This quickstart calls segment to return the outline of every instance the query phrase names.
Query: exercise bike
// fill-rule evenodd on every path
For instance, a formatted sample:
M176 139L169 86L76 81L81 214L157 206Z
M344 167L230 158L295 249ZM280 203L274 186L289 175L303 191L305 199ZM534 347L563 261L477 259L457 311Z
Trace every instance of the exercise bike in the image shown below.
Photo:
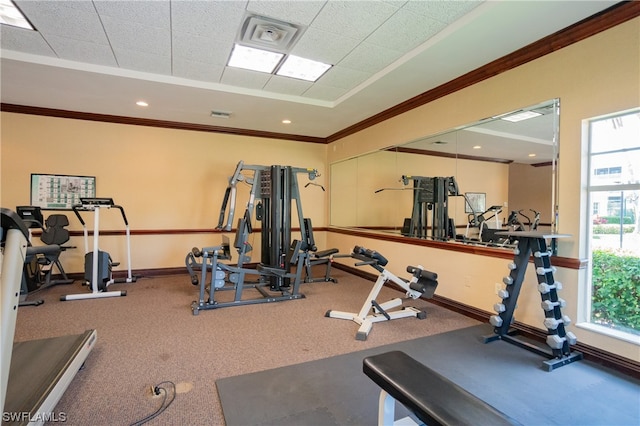
M131 283L136 281L136 277L132 276L131 264L130 233L129 225L123 208L115 204L112 198L80 198L81 204L72 206L72 209L83 226L84 242L85 246L84 279L92 292L86 293L61 296L62 301L126 296L126 290L118 291L106 291L108 286L114 283ZM98 245L100 212L103 209L110 209L112 208L118 209L122 216L125 226L127 253L127 274L126 278L115 280L112 275L112 268L120 264L113 262L108 252L100 250ZM88 232L86 224L81 215L81 211L94 213L93 251L89 251Z
M398 277L385 268L389 261L379 253L356 245L350 257L361 261L354 266L370 265L380 273L373 287L367 297L362 307L358 313L354 313L330 310L326 312L325 317L351 320L360 325L356 335L356 340L366 340L374 323L407 317L426 318L426 312L413 307L405 307L392 311L392 309L402 307L403 299L395 298L381 304L376 300L384 284L390 281L404 290L407 297L415 300L421 297L432 298L438 285L437 274L426 270L421 266L407 266L407 272L412 274L412 279L406 280Z

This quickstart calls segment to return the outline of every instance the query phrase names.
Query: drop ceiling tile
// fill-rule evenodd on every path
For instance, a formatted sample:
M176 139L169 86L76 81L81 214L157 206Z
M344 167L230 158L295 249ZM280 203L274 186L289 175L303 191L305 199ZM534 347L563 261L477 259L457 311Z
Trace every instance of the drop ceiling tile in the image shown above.
M170 29L170 20L171 2L166 0L140 1L122 0L114 1L94 0L93 2L101 18L108 17L116 20L133 22L141 26L148 26L164 28Z
M27 9L31 10L36 9L44 10L47 7L57 8L64 7L87 13L94 12L95 9L92 1L79 1L57 0L13 0L25 14Z
M233 40L228 40L224 42L215 40L209 37L204 37L187 33L173 31L172 49L174 57L194 61L219 65L225 65L229 58L233 45Z
M3 50L13 50L31 54L49 56L57 56L51 48L45 41L40 33L35 31L4 25L0 25L0 48Z
M257 15L271 18L290 23L308 26L313 20L327 2L325 1L306 1L294 0L290 1L256 0L250 0L246 6L247 11L257 14Z
M348 54L352 50L356 47L359 41L354 39L330 33L310 27L296 44L291 51L292 54L306 58L331 64L336 64Z
M316 84L319 83L324 86L329 86L346 89L351 89L364 81L371 76L371 74L355 70L348 68L344 68L339 66L335 66L319 79Z
M222 75L224 68L222 65L215 65L208 63L199 62L177 57L174 57L172 70L173 72L173 76L183 78L200 81L218 83Z
M175 1L171 3L171 20L172 30L176 32L194 34L225 42L235 39L241 25L244 14L244 2L232 1Z
M404 11L405 10L417 13L445 23L452 23L481 4L485 0L459 0L455 1L407 1L403 7Z
M116 61L111 48L105 44L100 44L51 35L46 39L56 53L59 58L72 61L84 62L92 64L117 67L118 65Z
M316 83L307 90L302 96L304 97L332 102L338 99L348 91L347 89L329 86L324 86L320 84Z
M395 14L371 35L367 37L366 42L391 49L400 51L407 52L415 48L437 33L445 27L444 23L404 10L400 10Z
M77 40L102 44L108 44L99 18L95 10L90 2L82 2L91 4L91 8L84 6L74 5L75 2L51 2L47 1L35 2L28 1L20 3L21 9L36 28L46 38L51 35L55 35Z
M272 75L270 74L241 69L227 66L224 70L220 83L252 89L262 89Z
M290 95L302 95L313 83L307 81L275 75L268 81L264 88L266 91Z
M165 56L171 56L171 36L168 24L165 29L158 26L149 26L136 24L131 21L124 21L107 16L103 16L102 21L108 38L111 45L114 49L124 49Z
M371 44L366 42L360 44L341 61L337 65L373 74L381 70L398 59L404 53Z
M171 75L171 57L159 55L143 52L118 48L114 48L114 50L119 66L126 69L152 73L168 75Z
M378 1L348 1L329 1L318 16L311 25L311 27L347 37L361 40L381 25L395 13L399 10L391 4Z

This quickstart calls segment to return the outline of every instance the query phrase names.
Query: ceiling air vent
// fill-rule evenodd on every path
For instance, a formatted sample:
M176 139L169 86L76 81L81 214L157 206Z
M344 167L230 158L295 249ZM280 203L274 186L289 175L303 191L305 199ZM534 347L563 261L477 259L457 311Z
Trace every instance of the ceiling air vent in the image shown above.
M297 25L259 16L251 15L246 16L237 41L243 45L260 48L266 48L272 51L276 51L286 53L295 43L304 31L304 27Z
M231 114L231 112L225 111L212 110L211 113L211 117L218 118L226 119L230 118Z

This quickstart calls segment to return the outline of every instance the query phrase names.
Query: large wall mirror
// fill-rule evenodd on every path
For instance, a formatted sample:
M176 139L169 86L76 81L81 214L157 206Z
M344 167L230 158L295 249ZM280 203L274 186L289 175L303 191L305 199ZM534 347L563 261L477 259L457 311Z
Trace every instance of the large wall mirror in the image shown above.
M522 230L555 231L557 212L557 181L559 100L551 100L403 144L331 164L330 225L393 233L410 238L423 238L495 246L509 246L509 239L500 235L499 231Z

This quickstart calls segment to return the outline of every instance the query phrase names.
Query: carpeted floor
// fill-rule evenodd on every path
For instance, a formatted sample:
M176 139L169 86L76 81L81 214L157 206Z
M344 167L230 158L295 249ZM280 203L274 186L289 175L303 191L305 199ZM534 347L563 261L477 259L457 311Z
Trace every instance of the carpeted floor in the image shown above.
M165 277L143 278L132 284L112 285L110 289L127 289L127 297L60 302L60 295L85 291L79 281L69 286L56 286L29 297L45 299L45 303L38 307L19 308L16 335L18 341L81 333L87 329L96 329L99 341L56 408L57 412L64 413L68 425L128 425L157 410L161 400L151 394L150 387L163 381L173 381L177 386L176 399L168 409L149 424L162 425L224 425L225 421L216 387L216 381L225 378L313 361L476 325L477 321L421 300L411 301L409 305L427 309L428 317L424 320L409 318L375 324L366 342L354 339L358 327L354 322L324 317L326 310L358 311L373 283L336 269L334 275L340 282L302 284L301 291L306 295L305 299L203 311L197 316L192 315L190 304L198 295L187 274ZM398 297L398 292L384 287L380 300ZM255 406L248 404L246 410L254 410Z
M217 384L227 425L310 425L324 426L335 425L374 425L377 421L377 407L380 388L361 371L364 357L393 350L401 350L435 370L524 425L581 425L632 426L640 424L640 381L623 376L587 361L580 361L549 372L542 368L542 357L502 341L484 344L481 337L491 333L491 326L482 324L432 336L406 341L286 367L218 380ZM396 419L407 415L407 411L398 409Z

